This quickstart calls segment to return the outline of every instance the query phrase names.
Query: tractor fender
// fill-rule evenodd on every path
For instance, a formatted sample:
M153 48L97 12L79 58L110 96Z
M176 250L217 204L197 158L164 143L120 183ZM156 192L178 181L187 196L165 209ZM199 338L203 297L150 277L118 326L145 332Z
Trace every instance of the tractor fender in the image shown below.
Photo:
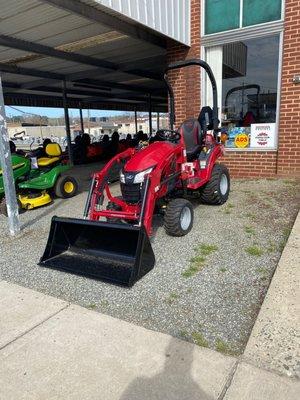
M70 169L70 165L59 165L46 172L42 173L38 176L34 178L20 184L19 183L19 188L26 189L30 189L43 190L53 188L59 176Z

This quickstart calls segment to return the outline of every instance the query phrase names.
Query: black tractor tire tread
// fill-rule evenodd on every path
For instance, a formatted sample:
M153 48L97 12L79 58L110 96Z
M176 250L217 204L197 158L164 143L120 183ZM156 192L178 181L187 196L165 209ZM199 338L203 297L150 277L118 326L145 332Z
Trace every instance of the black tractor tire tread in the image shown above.
M225 165L220 163L221 164L215 164L212 171L211 178L206 184L203 188L200 193L200 197L202 202L207 204L214 205L219 205L224 204L227 200L229 194L229 190L225 196L222 196L218 189L219 189L219 184L220 176L224 173L227 175L229 188L230 186L230 178L228 169Z
M186 235L192 229L194 213L193 212L193 207L190 201L182 198L178 198L171 201L168 205L165 212L164 219L164 226L165 230L168 235L178 237ZM187 205L191 210L191 223L189 227L186 231L183 231L180 225L180 216L182 209Z
M56 197L63 198L69 198L73 197L77 194L79 187L77 180L73 177L69 176L59 176L56 181L55 185L54 186L54 192L56 196ZM63 186L66 181L71 181L73 184L75 188L73 192L69 193L65 192Z

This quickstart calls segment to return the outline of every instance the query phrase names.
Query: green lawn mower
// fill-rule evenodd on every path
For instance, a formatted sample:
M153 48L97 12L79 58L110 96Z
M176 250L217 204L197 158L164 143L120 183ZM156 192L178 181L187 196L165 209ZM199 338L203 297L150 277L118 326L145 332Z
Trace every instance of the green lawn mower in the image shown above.
M31 159L16 154L12 154L12 162L13 174L16 188L18 204L20 210L37 208L48 204L52 202L52 195L62 198L69 198L75 196L78 190L78 184L75 178L64 174L71 168L68 164L64 164L62 160L62 152L58 143L50 143L45 147L46 157L38 158L35 163ZM0 213L7 215L2 170L0 164Z

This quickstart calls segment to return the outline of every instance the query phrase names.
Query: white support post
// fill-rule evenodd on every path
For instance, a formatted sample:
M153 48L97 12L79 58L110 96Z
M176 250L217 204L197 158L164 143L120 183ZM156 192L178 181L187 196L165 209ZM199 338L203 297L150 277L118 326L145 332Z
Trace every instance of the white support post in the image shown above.
M19 217L18 206L14 181L10 148L9 143L9 138L7 130L4 100L3 96L2 81L0 75L0 161L1 165L5 196L7 208L8 218L9 231L12 236L15 236L20 230L20 224Z

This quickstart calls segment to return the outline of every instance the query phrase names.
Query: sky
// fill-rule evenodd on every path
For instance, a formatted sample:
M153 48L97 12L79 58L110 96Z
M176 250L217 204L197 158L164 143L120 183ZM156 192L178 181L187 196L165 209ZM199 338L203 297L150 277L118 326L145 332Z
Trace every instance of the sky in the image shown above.
M53 118L60 117L64 115L64 110L60 108L33 107L23 107L19 106L13 107L7 106L5 107L6 115L9 117L20 115L23 113L31 113L43 116L47 116ZM123 115L125 112L116 111L102 110L104 111L98 110L90 110L90 117L95 117L112 116ZM70 118L75 117L79 117L79 109L69 109ZM88 113L88 110L83 110L83 117L87 117Z

